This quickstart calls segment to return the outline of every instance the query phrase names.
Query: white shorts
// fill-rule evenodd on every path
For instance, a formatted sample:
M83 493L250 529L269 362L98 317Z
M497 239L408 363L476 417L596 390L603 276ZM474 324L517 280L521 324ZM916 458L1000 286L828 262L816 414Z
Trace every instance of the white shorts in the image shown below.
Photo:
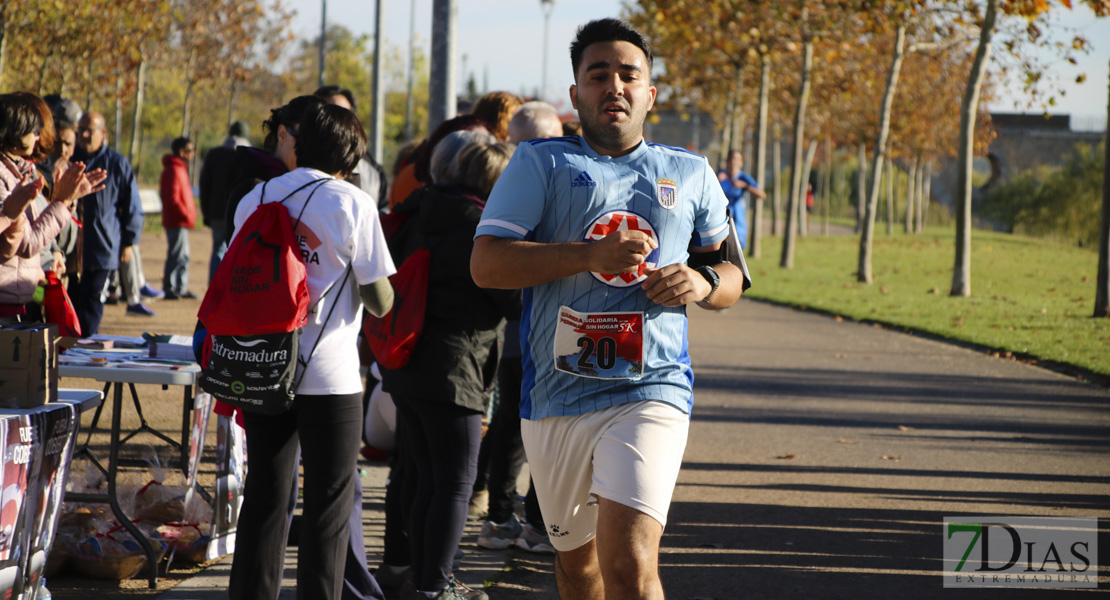
M689 416L673 406L660 402L637 401L618 405L582 415L521 421L521 431L531 473L549 536L555 549L568 552L595 538L597 527L597 496L631 507L655 519L664 526L683 456L689 428Z

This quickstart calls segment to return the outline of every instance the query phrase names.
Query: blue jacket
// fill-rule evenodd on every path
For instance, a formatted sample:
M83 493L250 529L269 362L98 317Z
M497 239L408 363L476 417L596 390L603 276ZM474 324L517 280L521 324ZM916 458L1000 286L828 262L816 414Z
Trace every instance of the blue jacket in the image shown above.
M118 261L121 248L138 244L143 224L143 215L136 177L128 160L105 144L98 151L90 155L77 148L71 160L85 162L87 170L102 168L107 171L104 190L80 198L81 214L84 231L83 269L113 270L118 268Z

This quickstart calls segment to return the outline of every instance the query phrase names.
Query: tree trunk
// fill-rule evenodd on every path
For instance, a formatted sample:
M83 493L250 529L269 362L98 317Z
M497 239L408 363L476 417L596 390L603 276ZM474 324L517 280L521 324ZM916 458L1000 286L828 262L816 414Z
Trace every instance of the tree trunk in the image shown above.
M916 210L914 230L915 235L921 233L923 229L923 217L924 211L923 207L925 202L924 191L925 175L926 167L925 160L919 156L918 161L917 178L915 187L916 191L916 202L915 204Z
M8 20L6 16L7 6L0 8L0 90L7 89L3 84L5 70L8 38L7 32L8 24Z
M772 144L772 165L773 177L772 200L772 214L771 231L772 235L778 235L780 231L780 223L782 219L781 210L782 206L781 187L782 161L781 157L782 153L781 132L779 125L776 123L774 130L774 138Z
M86 65L85 80L87 87L85 101L83 105L87 111L93 104L94 85L92 77L93 67L95 59L90 59ZM122 77L117 77L117 99L119 94L119 87L122 83ZM118 146L119 141L118 134L114 140Z
M129 151L129 160L133 168L137 167L136 161L138 157L142 107L143 107L144 87L146 64L145 59L141 58L137 68L137 79L135 95L135 104L133 112L132 122L131 143Z
M764 52L761 56L761 68L757 131L754 156L755 166L755 179L762 185L766 185L767 139L770 81L770 56ZM750 254L754 258L760 258L763 232L764 199L754 199L753 203L754 207L752 222L750 226L751 232Z
M967 297L971 295L972 166L974 147L974 134L980 90L990 55L992 38L995 27L1000 0L988 0L978 46L968 78L960 109L961 114L957 161L956 220L956 243L951 295Z
M231 82L231 88L228 100L227 115L227 128L228 130L235 120L235 108L239 92L239 83L238 79L233 78Z
M886 162L886 168L888 173L887 186L886 235L892 235L895 216L895 170L892 158L888 155Z
M186 65L185 80L185 91L182 112L182 120L181 137L188 137L188 133L191 125L191 116L190 112L193 93L195 83L193 75L196 61L196 50L195 48L190 51L190 55Z
M846 190L846 171L847 167L845 161L838 161L834 167L833 196L836 206L834 213L839 217L843 217L843 208L847 197Z
M732 147L732 121L731 117L735 101L735 91L730 89L725 106L725 116L721 134L721 144L718 159L717 170L723 170L726 168L727 157Z
M818 143L816 139L812 139L807 150L802 173L801 189L799 194L798 209L798 224L799 234L804 237L808 235L808 195L810 191L809 184L814 158Z
M1095 301L1094 318L1110 318L1110 129L1108 129L1104 146L1104 163L1100 225L1099 257ZM1108 116L1110 116L1110 102L1108 102Z
M931 183L932 162L930 159L925 166L925 173L923 177L923 208L920 228L920 232L924 232L926 227L928 211L930 203Z
M875 218L881 181L885 150L889 133L892 106L901 66L904 59L905 25L901 24L897 28L894 48L880 115L880 126L875 145L875 153L871 165L872 181L864 213L860 242L857 277L859 282L873 283L872 266L872 245L874 236Z
M824 180L822 192L822 202L821 206L823 216L822 235L829 235L829 217L832 192L832 175L833 167L832 144L830 135L825 137L825 165Z
M41 96L45 95L43 91L44 86L50 59L53 58L54 48L51 46L43 57L38 74L38 78L36 86L36 94L41 97Z
M793 268L795 248L796 224L802 181L803 143L804 139L805 115L810 91L814 46L813 40L808 31L804 36L804 46L801 82L794 120L792 180L786 215L786 222L780 263L780 267ZM808 9L803 6L801 22L805 23L808 17Z
M914 231L914 222L913 218L914 214L917 175L918 169L918 161L916 157L910 166L910 170L906 179L906 200L904 230L907 235Z
M863 224L865 217L865 211L867 206L866 179L866 149L865 144L861 142L858 146L857 192L857 204L855 233L861 233L863 229Z
M122 133L123 107L122 92L124 79L122 75L116 78L117 84L115 97L114 134L111 139L115 145L115 149L122 154Z

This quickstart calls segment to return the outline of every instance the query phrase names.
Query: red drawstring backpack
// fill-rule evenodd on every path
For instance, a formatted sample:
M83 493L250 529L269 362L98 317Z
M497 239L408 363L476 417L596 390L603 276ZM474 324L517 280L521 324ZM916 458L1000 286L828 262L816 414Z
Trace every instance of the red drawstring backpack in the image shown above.
M298 364L306 367L316 347L302 360L299 355L299 338L310 309L305 269L294 232L295 227L284 204L285 200L309 186L314 186L297 219L298 224L313 195L328 178L312 182L295 190L279 202L264 202L265 182L262 187L260 204L241 227L216 272L199 309L198 318L207 331L199 386L221 401L248 411L265 414L280 414L292 405L299 380L296 375ZM345 285L350 273L349 265L339 286ZM321 301L338 281L332 283L317 302Z

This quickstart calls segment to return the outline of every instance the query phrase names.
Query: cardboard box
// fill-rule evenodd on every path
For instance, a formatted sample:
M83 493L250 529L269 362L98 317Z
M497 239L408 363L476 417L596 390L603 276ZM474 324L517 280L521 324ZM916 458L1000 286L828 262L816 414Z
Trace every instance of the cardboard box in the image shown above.
M55 347L58 331L57 325L40 323L22 324L7 324L0 331L0 408L33 408L57 399L57 352Z

